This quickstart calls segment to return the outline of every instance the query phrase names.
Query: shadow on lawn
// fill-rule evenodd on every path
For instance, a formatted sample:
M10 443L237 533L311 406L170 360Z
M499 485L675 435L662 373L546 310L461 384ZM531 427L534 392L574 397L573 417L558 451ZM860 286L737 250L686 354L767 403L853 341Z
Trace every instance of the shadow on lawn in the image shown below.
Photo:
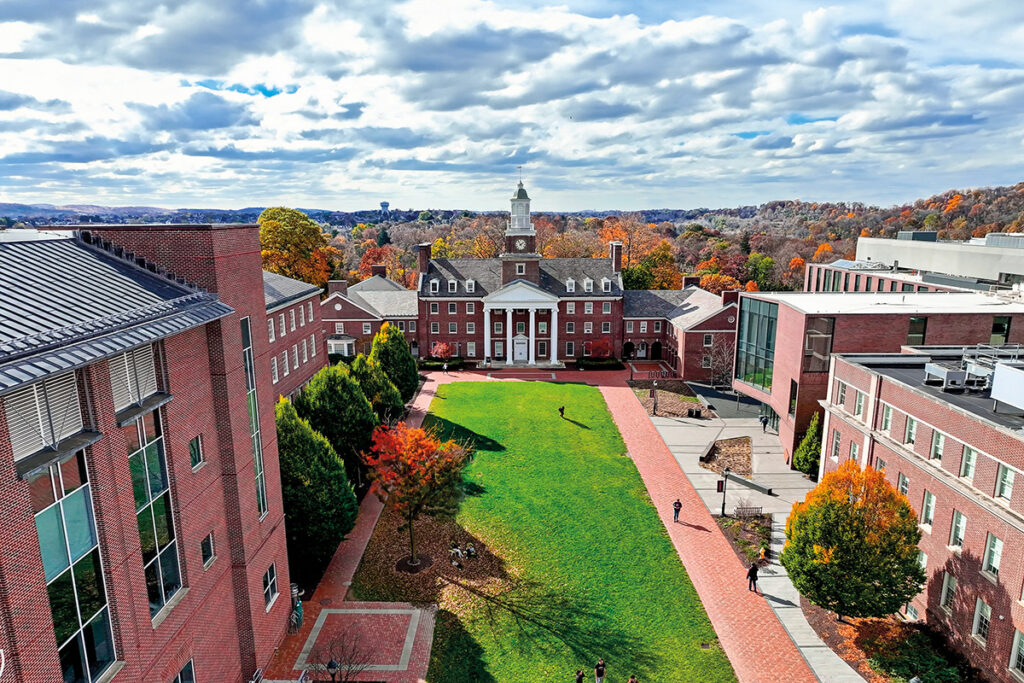
M436 430L442 439L452 439L459 442L470 442L477 451L504 451L505 447L497 441L443 418L430 414L425 421L425 426Z
M444 683L450 681L454 683L496 683L494 678L486 669L486 663L483 658L483 650L471 634L467 631L457 615L445 609L437 611L436 618L439 631L444 633L443 647L434 650L440 654L432 661L428 675L429 680Z
M590 430L590 427L582 423L577 421L570 418L563 417L562 419L575 425L583 429Z

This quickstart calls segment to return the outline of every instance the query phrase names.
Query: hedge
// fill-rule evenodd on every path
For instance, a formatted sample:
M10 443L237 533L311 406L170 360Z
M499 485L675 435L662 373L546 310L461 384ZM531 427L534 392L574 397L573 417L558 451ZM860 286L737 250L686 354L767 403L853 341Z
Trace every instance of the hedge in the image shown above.
M622 369L625 367L620 360L613 358L594 358L582 357L576 359L576 367L582 370L609 370Z

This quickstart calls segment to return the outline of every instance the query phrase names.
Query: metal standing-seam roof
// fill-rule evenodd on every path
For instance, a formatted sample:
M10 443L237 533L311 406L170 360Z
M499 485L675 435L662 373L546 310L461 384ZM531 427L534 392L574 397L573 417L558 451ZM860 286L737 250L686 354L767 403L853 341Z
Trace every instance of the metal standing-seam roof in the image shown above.
M24 240L8 232L0 242L0 394L55 373L70 370L229 315L234 310L209 293L196 290L62 235L47 238L27 230Z
M320 292L321 288L311 284L275 273L263 271L263 285L266 310L271 310Z

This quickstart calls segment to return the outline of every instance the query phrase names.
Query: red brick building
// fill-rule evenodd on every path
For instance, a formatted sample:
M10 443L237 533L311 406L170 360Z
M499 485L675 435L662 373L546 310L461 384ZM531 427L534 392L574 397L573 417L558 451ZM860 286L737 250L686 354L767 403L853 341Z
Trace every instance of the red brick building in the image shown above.
M346 281L329 281L327 297L321 302L321 315L327 336L329 353L352 357L360 353L369 354L373 338L385 321L399 328L404 334L414 356L419 356L417 319L418 313L416 292L403 288L400 284L386 278L383 266L373 266L371 277L350 287Z
M918 513L922 534L920 559L928 577L925 590L904 609L908 618L924 620L945 634L949 641L992 679L1009 683L1024 680L1024 537L1024 368L1020 347L923 348L916 353L833 356L826 398L821 471L832 471L848 458L884 471L889 482L904 494Z
M777 293L741 293L740 300L733 388L762 402L762 412L778 432L786 457L790 456L827 391L829 360L831 353L897 352L905 345L956 345L984 343L1024 343L1024 304L1020 300L973 292L853 293L781 292Z
M270 659L287 626L290 599L277 455L266 307L256 225L146 226L97 226L73 235L11 230L0 234L0 483L0 508L5 519L0 568L0 646L6 657L5 680L25 682L120 680L130 681L247 680Z
M264 271L264 294L267 318L266 327L267 339L271 346L270 360L273 388L280 396L293 397L327 362L327 350L321 318L320 287Z
M901 270L876 261L848 260L838 260L827 264L807 264L805 271L804 291L813 292L919 292L980 290L987 291L989 287L963 281L960 286L925 281L922 274L913 271Z

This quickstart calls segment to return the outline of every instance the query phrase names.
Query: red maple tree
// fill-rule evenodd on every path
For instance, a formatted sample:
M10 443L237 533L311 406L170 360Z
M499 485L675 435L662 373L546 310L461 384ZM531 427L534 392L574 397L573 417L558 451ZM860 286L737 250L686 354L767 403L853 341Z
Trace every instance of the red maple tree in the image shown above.
M453 350L450 344L443 342L437 342L432 345L431 354L433 357L447 361L453 356Z
M401 528L409 531L410 553L409 566L419 565L415 544L414 523L421 515L436 516L450 516L455 514L461 492L462 471L472 450L469 446L452 440L441 441L435 432L420 428L410 428L402 421L392 427L380 426L374 430L370 452L363 454L363 461L370 468L369 479L376 483L375 493L387 507L397 512L405 520Z

